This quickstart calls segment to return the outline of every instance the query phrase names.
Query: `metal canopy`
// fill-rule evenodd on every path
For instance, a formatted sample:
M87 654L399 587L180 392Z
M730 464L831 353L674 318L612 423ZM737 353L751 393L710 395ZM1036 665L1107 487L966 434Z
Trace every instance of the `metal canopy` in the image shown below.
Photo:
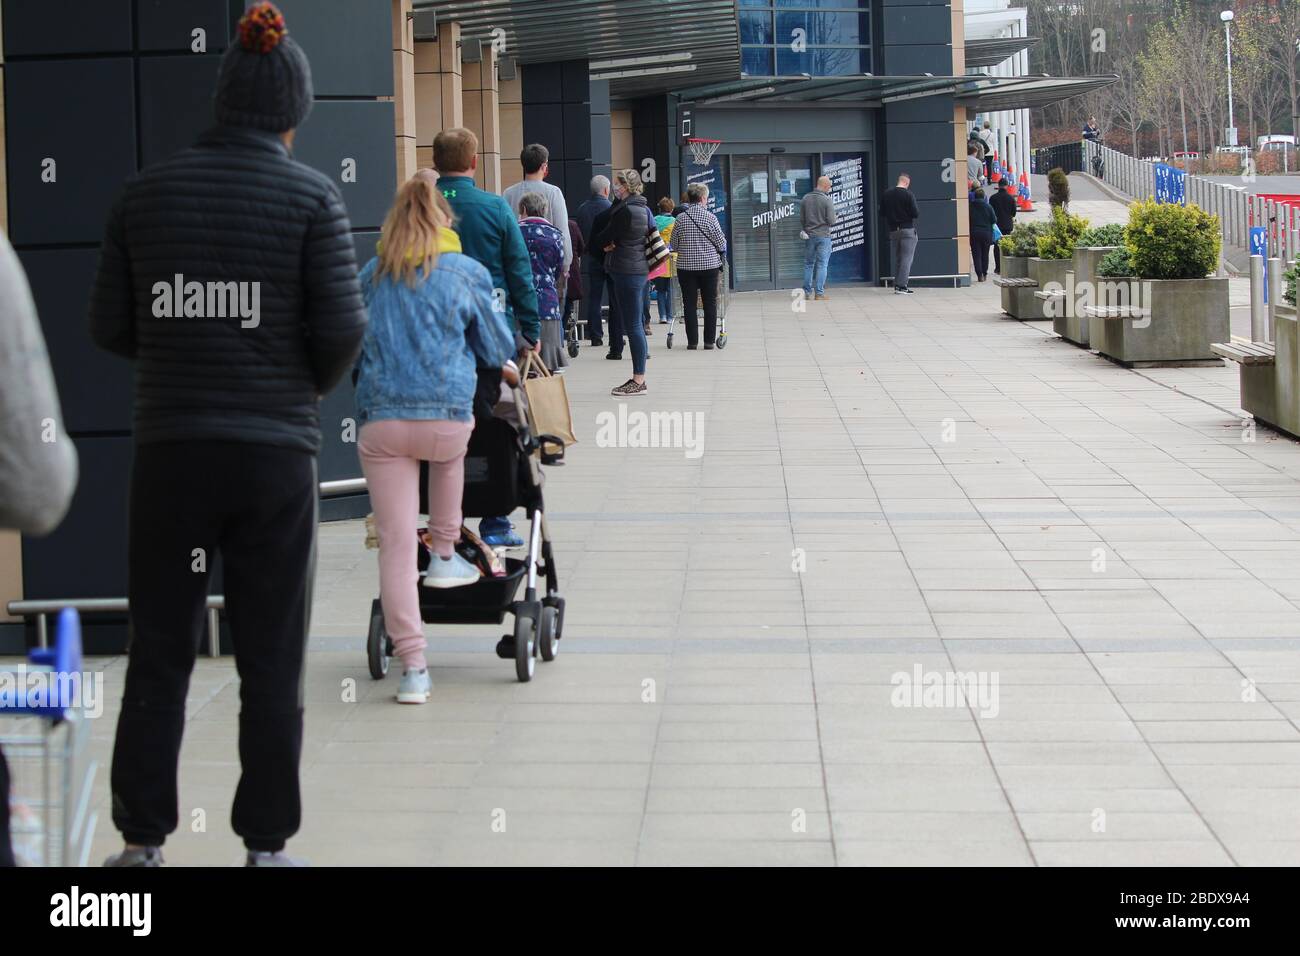
M648 61L593 70L593 74L626 72L632 75L610 79L611 97L637 97L670 91L685 84L711 83L739 75L740 51L735 0L555 0L414 0L414 9L435 11L439 23L458 22L464 38L490 41L504 35L505 53L523 64L582 59L597 61ZM672 72L643 73L657 68L656 57L669 57L661 65Z
M804 74L772 77L747 77L729 82L681 90L679 95L701 107L735 102L804 103L856 103L860 105L880 105L882 96L897 88L919 86L940 91L963 79L947 77L878 77L867 74L845 77L814 77Z
M801 104L853 103L862 106L878 107L887 103L946 94L954 96L957 104L981 111L1040 107L1101 88L1117 81L1115 76L1071 78L1046 77L936 76L895 76L815 77L799 76L753 77L679 91L681 96L701 107L738 103Z
M1008 58L1042 41L1037 37L997 37L993 38L969 39L965 40L965 64L967 68L986 68L996 66Z
M1042 76L1036 77L966 77L973 87L958 94L957 103L980 112L986 112L1026 108L1031 109L1043 107L1106 87L1118 81L1119 77L1114 75L1071 78Z

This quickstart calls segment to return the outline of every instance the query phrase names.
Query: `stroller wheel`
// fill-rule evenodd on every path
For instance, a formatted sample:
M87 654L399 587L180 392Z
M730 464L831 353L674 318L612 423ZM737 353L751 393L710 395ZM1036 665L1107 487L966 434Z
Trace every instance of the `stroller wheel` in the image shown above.
M666 336L666 347L669 349L672 349L673 333L669 332Z
M389 666L389 658L391 651L391 642L387 634L380 600L376 599L372 602L371 616L367 639L367 653L370 673L373 679L379 680L386 676Z
M551 606L543 606L538 629L538 641L540 654L543 661L552 662L559 652L558 639L558 612L556 608Z
M576 342L571 342L568 346L568 353L571 358L577 358L579 354L580 348L579 344Z
M532 679L535 669L535 633L534 622L532 618L517 615L514 630L516 675L520 682L527 682Z
M727 334L724 332L717 336L715 343L717 349L724 349L727 341Z

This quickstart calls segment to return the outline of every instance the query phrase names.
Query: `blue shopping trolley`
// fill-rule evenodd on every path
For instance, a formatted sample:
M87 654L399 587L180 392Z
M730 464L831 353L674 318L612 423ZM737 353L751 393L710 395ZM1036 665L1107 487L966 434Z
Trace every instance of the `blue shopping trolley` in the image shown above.
M75 610L65 609L59 614L53 646L31 650L25 664L14 670L0 668L0 741L11 772L10 827L15 859L21 866L85 866L97 820L91 797L97 765L88 752L88 718L83 690L82 651L79 616Z

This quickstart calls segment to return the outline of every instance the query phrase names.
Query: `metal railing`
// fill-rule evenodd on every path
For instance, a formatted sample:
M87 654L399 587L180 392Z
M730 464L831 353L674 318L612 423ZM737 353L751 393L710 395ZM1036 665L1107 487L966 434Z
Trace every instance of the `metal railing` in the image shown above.
M1185 180L1185 200L1219 217L1223 244L1250 252L1250 238L1252 227L1262 226L1266 228L1264 254L1266 258L1279 258L1286 263L1294 262L1300 254L1300 203L1292 204L1250 194L1243 185L1223 183L1187 172ZM1136 199L1152 198L1156 190L1155 163L1138 159L1097 143L1084 141L1085 172L1096 175L1100 159L1101 180L1121 192Z
M48 647L49 637L47 615L56 614L64 608L72 608L82 614L105 613L125 614L129 612L129 602L126 597L116 598L81 598L9 601L6 605L7 613L15 617L35 618L38 647ZM219 657L219 614L225 607L224 595L209 595L206 600L208 656ZM365 477L321 482L319 486L319 493L322 498L367 491Z

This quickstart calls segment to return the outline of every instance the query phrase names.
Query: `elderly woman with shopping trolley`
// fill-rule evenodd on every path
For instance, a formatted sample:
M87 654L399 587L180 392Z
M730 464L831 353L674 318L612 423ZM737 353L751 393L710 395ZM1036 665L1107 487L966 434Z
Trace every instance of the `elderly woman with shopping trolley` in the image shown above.
M676 254L676 270L683 303L683 311L689 350L697 350L699 341L697 314L697 301L702 295L704 316L704 350L713 350L718 339L719 283L726 246L726 240L717 217L705 207L709 190L703 184L695 183L687 187L687 204L676 220L671 237L671 248Z

